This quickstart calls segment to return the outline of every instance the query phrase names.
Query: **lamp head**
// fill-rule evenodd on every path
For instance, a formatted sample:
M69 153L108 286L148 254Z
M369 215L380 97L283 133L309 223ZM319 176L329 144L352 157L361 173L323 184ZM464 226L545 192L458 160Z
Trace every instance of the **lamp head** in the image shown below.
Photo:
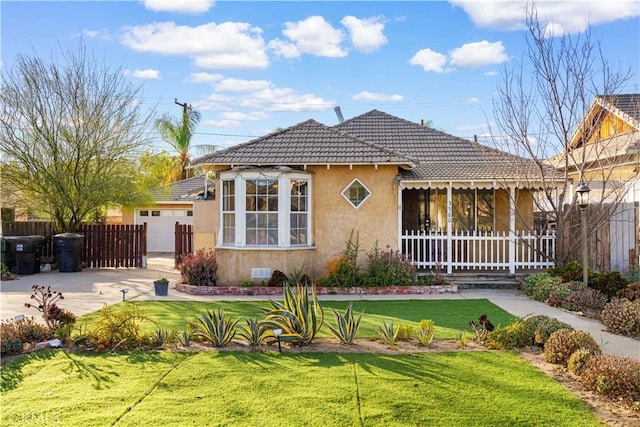
M277 337L281 335L283 331L282 329L278 328L273 330L273 334Z
M576 191L577 202L581 209L585 209L589 203L589 195L590 189L585 181L581 181Z

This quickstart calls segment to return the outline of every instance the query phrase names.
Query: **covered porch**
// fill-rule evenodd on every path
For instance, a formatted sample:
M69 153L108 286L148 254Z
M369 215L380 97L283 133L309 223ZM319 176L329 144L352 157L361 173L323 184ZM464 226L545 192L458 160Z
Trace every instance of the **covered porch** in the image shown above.
M399 248L420 271L437 271L449 275L458 273L481 272L501 273L514 275L518 272L545 269L555 266L556 237L553 230L535 230L533 224L533 190L520 188L516 185L500 186L494 181L484 182L414 182L401 180L399 184L400 193L398 210L400 214L398 222Z

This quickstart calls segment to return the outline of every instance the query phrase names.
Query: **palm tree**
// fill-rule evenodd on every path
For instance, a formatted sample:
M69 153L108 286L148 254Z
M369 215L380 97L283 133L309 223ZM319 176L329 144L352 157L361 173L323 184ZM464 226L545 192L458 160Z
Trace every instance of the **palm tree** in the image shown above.
M190 174L187 168L191 160L189 152L191 148L191 138L197 125L199 124L201 116L199 111L193 109L185 104L178 104L184 106L184 113L181 121L177 119L169 114L165 114L160 118L155 121L155 127L159 132L163 140L173 147L178 154L176 158L175 168L172 172L172 181L175 181L188 178ZM216 146L198 146L198 148L207 148L203 151L210 152L215 151Z

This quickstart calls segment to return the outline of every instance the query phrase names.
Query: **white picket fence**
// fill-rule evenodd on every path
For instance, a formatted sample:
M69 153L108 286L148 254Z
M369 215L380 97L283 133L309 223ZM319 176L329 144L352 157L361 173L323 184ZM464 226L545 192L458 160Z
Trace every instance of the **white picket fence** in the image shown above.
M556 243L555 233L551 231L535 234L528 232L519 232L513 235L508 232L486 232L472 231L468 232L458 231L449 235L445 232L431 231L427 232L415 231L405 231L401 237L401 252L410 257L413 264L419 269L432 270L441 268L443 272L451 274L454 270L507 270L513 274L519 269L546 269L554 266Z

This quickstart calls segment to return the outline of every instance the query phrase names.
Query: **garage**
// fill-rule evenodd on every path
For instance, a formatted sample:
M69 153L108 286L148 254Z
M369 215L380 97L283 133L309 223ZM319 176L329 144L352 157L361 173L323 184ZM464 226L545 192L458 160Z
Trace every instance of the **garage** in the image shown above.
M179 222L180 224L193 225L193 209L158 209L140 209L136 210L135 223L140 224L147 223L147 252L169 252L173 253L175 249L175 223Z

